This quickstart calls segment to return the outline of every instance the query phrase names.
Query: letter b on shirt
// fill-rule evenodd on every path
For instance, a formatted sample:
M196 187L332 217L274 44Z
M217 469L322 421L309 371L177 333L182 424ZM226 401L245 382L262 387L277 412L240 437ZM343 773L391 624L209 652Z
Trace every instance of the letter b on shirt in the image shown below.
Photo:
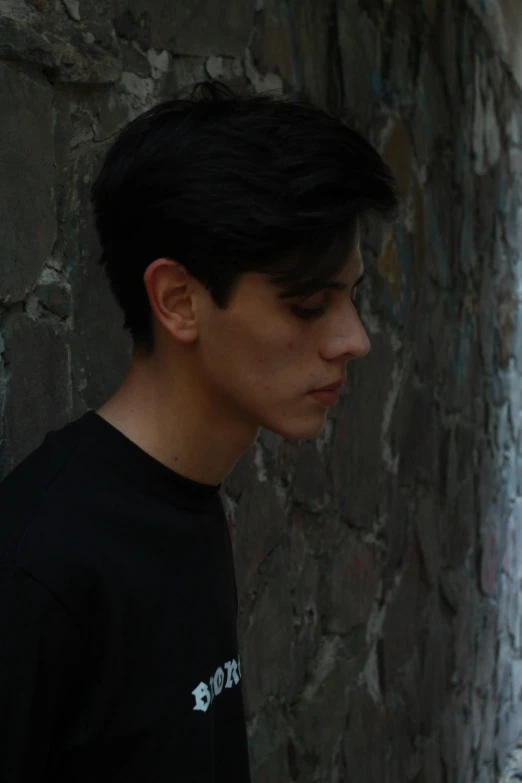
M200 710L206 712L211 702L211 698L210 691L208 687L204 682L200 682L199 684L192 692L195 698L196 702L195 707L194 705L193 710Z

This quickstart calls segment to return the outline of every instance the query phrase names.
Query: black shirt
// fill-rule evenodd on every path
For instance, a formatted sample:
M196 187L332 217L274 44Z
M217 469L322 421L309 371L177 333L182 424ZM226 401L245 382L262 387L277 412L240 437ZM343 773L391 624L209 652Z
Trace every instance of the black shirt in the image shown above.
M92 411L52 434L0 484L0 776L1 783L96 783L102 780L153 783L248 783L250 779L236 628L237 596L229 532L218 487L189 480L162 465Z

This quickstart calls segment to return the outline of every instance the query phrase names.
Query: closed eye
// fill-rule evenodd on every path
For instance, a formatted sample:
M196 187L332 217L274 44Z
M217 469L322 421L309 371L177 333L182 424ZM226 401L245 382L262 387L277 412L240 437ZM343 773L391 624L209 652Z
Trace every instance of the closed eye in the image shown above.
M327 308L324 306L317 308L306 308L295 305L292 308L292 312L298 317L304 320L320 317L325 314Z
M338 290L342 291L346 290L346 285L338 281L334 281L324 285L323 289L326 293L326 301L321 305L317 307L308 307L296 304L292 306L292 312L299 318L304 320L318 318L326 313L330 299L330 290ZM363 272L354 284L351 293L350 298L357 312L359 312L356 297L360 291L360 287L365 279L365 273Z

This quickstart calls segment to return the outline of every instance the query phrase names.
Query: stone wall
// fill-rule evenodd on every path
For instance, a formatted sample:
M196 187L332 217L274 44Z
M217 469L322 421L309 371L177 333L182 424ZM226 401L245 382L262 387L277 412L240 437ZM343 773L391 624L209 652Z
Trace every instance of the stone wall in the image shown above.
M350 392L331 413L325 431L314 441L294 443L264 431L225 481L224 499L233 530L240 595L242 664L254 782L493 783L522 729L522 615L519 596L522 576L522 444L520 433L522 354L522 204L519 193L522 174L521 32L516 0L251 0L112 0L0 0L0 171L0 353L1 471L4 475L41 441L45 433L104 401L122 379L131 348L97 262L98 249L88 206L88 188L110 140L125 122L174 90L206 77L219 78L238 88L306 94L365 133L396 170L404 203L396 227L366 226L364 244L369 280L362 311L374 347L368 357L350 367Z

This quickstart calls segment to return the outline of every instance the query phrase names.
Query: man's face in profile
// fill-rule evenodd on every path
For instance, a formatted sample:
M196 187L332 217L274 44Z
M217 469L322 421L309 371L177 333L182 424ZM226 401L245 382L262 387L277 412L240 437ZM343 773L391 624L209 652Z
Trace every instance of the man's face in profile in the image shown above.
M278 289L265 273L247 273L240 278L228 308L223 310L214 305L209 293L201 319L199 337L199 369L202 382L210 393L210 397L219 408L215 415L245 420L292 439L307 439L316 436L324 426L328 402L321 402L309 393L345 378L347 360L363 357L369 352L370 344L354 303L356 285L363 274L363 263L358 242L335 281L336 288L321 290L308 297L280 299Z

